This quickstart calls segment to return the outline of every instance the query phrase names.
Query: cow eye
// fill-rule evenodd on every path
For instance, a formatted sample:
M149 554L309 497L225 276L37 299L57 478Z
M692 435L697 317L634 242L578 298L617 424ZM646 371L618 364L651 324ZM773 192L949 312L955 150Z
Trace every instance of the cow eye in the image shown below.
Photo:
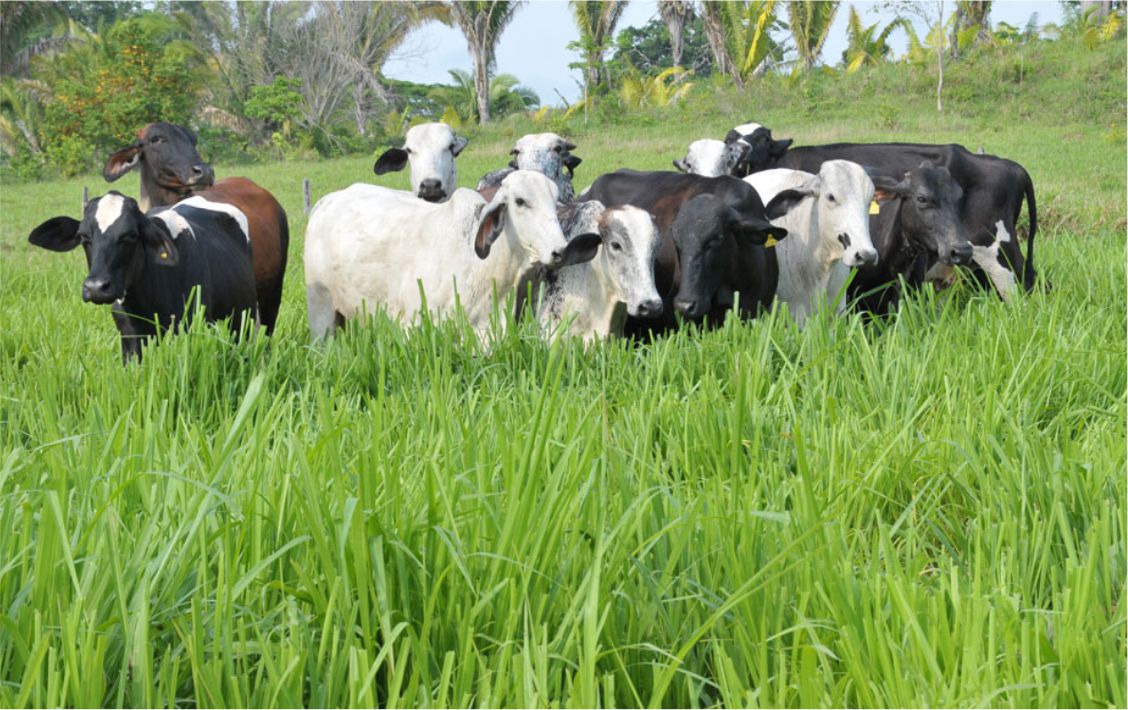
M455 151L456 147L455 143L452 142L449 147L449 149L452 153Z
M834 203L836 202L836 198L832 194L828 194L827 198L829 202Z
M519 197L515 199L516 206L523 207L527 205L526 200L523 198Z
M622 245L618 242L614 241L609 244L611 250L615 252L620 252L622 249Z
M409 147L404 147L403 149L405 153L409 154L409 155L413 153L412 149L408 148Z
M925 196L921 195L917 195L916 198L917 203L922 204L923 204L927 203L927 199Z
M562 146L558 145L553 148L554 153L560 154L562 151Z

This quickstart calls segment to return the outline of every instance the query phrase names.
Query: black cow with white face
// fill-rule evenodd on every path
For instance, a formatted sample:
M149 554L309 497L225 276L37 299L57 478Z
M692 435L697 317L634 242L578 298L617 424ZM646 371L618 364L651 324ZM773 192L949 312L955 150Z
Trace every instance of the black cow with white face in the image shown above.
M176 327L182 319L192 319L191 296L196 289L208 323L231 317L231 328L238 332L247 311L256 318L256 289L245 215L233 206L197 198L144 214L136 201L115 191L88 203L81 221L65 216L54 217L35 228L29 236L30 243L52 251L67 252L81 245L85 252L89 271L82 288L82 300L97 304L113 304L113 317L120 333L124 361L135 355L140 360L142 344L159 331Z
M134 169L139 169L141 174L139 203L143 212L155 206L172 204L195 192L213 186L215 177L212 167L203 161L196 149L197 137L192 131L172 123L156 122L145 126L137 132L137 140L130 145L116 151L108 158L103 170L104 179L112 183Z
M740 292L740 314L749 318L772 303L778 278L778 267L773 250L765 245L786 236L786 230L772 225L769 220L781 215L802 198L796 191L784 191L766 209L753 187L729 175L715 178L669 172L641 172L621 170L599 177L580 199L596 199L608 206L633 205L650 211L660 232L660 243L655 259L655 282L664 303L663 315L659 320L629 318L624 332L640 335L677 326L675 311L688 318L717 322L733 307Z
M750 122L735 127L726 134L723 142L727 145L734 145L741 148L742 154L731 173L735 177L744 177L755 172L773 167L785 167L775 164L793 143L792 139L776 140L772 137L771 130L758 123ZM819 170L808 170L817 174Z
M870 216L870 237L879 254L878 265L859 267L847 293L860 310L873 313L886 313L895 307L900 295L899 284L903 280L909 286L921 286L928 265L936 261L949 265L968 263L974 253L966 239L959 213L963 190L946 169L925 161L898 180L888 176L870 174L875 186L874 198L879 212Z

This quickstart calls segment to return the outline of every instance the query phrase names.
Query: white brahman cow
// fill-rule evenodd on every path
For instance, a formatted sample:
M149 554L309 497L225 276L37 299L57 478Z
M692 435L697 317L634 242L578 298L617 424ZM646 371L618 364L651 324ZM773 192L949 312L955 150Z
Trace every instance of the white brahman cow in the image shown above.
M404 324L410 324L424 307L436 315L450 315L459 304L480 336L487 332L495 297L501 302L540 265L554 269L592 259L599 246L598 234L585 234L566 241L556 214L557 187L545 176L532 171L516 171L506 178L489 203L475 191L460 189L445 203L426 203L407 193L359 183L321 198L310 215L305 244L305 273L310 329L315 340L330 336L338 324L367 310L381 308Z
M431 202L441 202L449 198L457 187L457 175L455 159L467 145L467 139L454 133L450 126L444 123L425 123L413 127L406 132L403 148L392 148L386 151L377 159L373 169L376 175L400 171L410 162L411 193L422 199Z
M788 305L791 314L800 326L826 301L833 302L838 299L836 310L840 313L846 306L844 294L840 294L851 267L877 264L878 254L872 243L869 228L869 209L874 197L874 184L861 166L848 161L832 160L823 163L818 175L796 170L776 169L758 172L744 178L766 203L787 189L806 195L804 199L784 215L772 220L773 225L787 228L789 236L775 247L779 266L779 280L776 293L777 298Z

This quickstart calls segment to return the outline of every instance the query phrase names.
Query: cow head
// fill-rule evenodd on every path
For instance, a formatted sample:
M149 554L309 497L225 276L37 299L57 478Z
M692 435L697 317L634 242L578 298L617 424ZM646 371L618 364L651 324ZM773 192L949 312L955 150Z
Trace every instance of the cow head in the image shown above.
M868 212L874 197L874 184L861 166L848 161L833 160L824 162L817 177L811 181L813 188L812 193L817 199L816 208L822 247L831 259L841 259L846 266L854 267L878 264L878 253L872 242L870 233Z
M674 301L675 308L685 316L695 319L701 318L711 310L718 294L732 286L732 270L737 261L738 250L764 244L768 238L783 239L787 233L785 229L774 226L766 220L743 215L712 194L702 194L691 199L682 205L672 225L672 237L677 250L681 276L679 289Z
M540 172L516 170L504 179L491 200L481 209L475 241L475 251L479 258L487 259L494 243L500 238L505 237L511 252L524 254L530 262L550 268L556 268L589 261L596 255L601 237L596 233L579 234L566 241L557 214L557 202L558 192L555 184Z
M454 133L450 126L444 123L425 123L413 127L406 133L403 148L390 148L378 158L373 168L376 175L400 171L410 162L410 173L411 191L419 197L430 202L443 202L452 195L457 186L457 176L455 159L467 145L467 139Z
M617 301L626 304L627 313L632 317L653 318L662 314L663 304L654 282L654 260L660 241L659 233L650 214L639 208L631 206L621 206L603 210L598 223L603 245L598 258L601 266L600 273Z
M724 140L725 144L734 144L741 148L742 155L732 174L738 177L744 177L752 173L772 167L792 143L792 139L774 140L770 130L757 123L747 123L735 127L729 131Z
M945 264L965 264L971 259L973 252L960 220L960 206L964 191L945 167L938 167L929 161L924 161L918 168L908 171L900 181L884 176L874 176L875 198L880 204L894 199L900 201L902 231L914 245L936 255Z
M147 218L141 211L137 202L114 191L87 203L82 221L63 216L53 218L36 227L29 236L29 242L44 249L61 252L69 251L82 244L88 264L88 274L83 283L82 296L84 301L105 304L121 299L143 270L143 259L148 258L159 264L176 265L179 251L169 233L154 220Z
M103 177L111 183L137 167L141 172L141 196L146 208L175 203L193 191L203 190L214 185L214 171L199 155L196 148L197 139L194 133L180 126L164 122L155 122L147 125L137 132L137 141L111 154L103 169Z
M725 142L713 139L703 139L691 143L685 157L673 161L674 166L683 173L701 175L707 177L716 177L724 175L733 175L745 152L743 144Z
M574 170L583 160L577 156L573 155L570 151L576 148L575 144L553 133L527 134L517 141L510 153L512 157L509 163L509 167L520 170L534 170L542 173L554 181L560 191L560 201L569 202L574 198L572 179Z

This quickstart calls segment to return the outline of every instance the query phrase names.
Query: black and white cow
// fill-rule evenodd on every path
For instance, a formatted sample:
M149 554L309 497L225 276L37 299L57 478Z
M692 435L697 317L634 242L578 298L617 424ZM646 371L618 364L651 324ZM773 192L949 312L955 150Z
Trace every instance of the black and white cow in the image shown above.
M662 320L629 318L625 332L636 335L676 327L675 310L687 318L718 321L732 308L740 292L740 313L749 318L772 303L778 277L778 267L773 250L764 247L767 243L786 237L786 230L772 225L768 219L782 215L804 197L794 191L784 191L766 209L754 188L740 180L729 176L711 178L668 172L641 172L622 170L599 177L581 199L595 199L610 207L633 204L652 213L661 237L655 260L655 282L664 304Z
M97 304L113 304L113 317L121 336L123 360L141 356L142 344L159 331L177 327L182 319L193 318L192 293L196 289L208 323L231 318L230 327L238 333L247 314L257 318L255 283L246 215L234 206L197 197L143 214L135 200L113 191L88 203L81 221L65 216L54 217L37 226L28 237L31 244L53 251L64 252L83 246L89 271L83 283L82 299Z
M775 164L793 143L792 139L777 140L773 139L771 130L758 123L750 122L733 127L726 135L724 141L725 145L735 145L741 147L742 155L730 174L739 177L744 177L757 171L774 167L792 167ZM807 171L818 173L818 168Z
M777 160L775 166L816 172L824 161L835 159L849 160L865 166L872 174L901 175L926 161L947 170L963 191L958 207L960 223L973 250L970 260L982 270L976 272L981 281L989 282L1004 300L1009 300L1016 291L1017 275L1021 274L1021 283L1027 291L1033 288L1036 276L1033 255L1033 243L1037 228L1037 214L1033 182L1028 172L1018 163L995 156L974 154L958 144L939 145L900 143L856 144L851 143L791 148ZM1017 240L1015 228L1025 199L1029 216L1029 226L1025 259Z

